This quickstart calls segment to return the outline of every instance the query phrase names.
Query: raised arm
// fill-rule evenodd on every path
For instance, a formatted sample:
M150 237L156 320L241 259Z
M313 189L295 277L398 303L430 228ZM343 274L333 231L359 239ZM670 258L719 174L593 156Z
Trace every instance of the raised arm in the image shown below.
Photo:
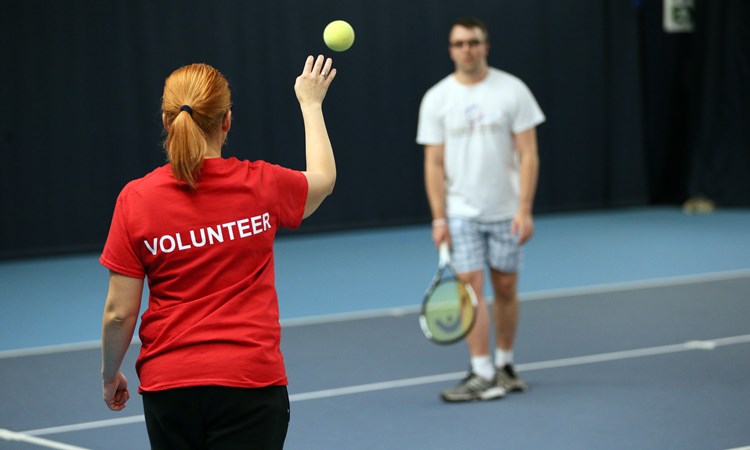
M294 88L302 111L305 133L306 157L306 168L304 172L308 183L308 194L304 210L304 218L310 216L320 205L326 197L332 193L336 179L336 166L331 143L327 132L322 109L322 104L328 88L336 75L336 69L332 68L332 60L320 55L316 58L308 56L301 74L297 77Z

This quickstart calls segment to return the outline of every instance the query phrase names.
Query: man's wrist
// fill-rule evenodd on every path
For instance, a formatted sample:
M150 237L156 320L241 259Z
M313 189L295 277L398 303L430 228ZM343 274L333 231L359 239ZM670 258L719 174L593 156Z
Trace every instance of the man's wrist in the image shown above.
M447 223L446 219L442 218L437 218L439 219L433 219L432 222L432 226L433 228L445 226L447 225Z

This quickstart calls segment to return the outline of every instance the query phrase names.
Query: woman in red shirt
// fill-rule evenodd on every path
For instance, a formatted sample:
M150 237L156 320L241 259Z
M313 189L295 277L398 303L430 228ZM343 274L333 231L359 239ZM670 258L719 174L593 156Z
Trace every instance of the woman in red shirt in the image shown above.
M296 228L332 192L336 177L335 162L322 111L322 102L336 73L331 60L309 56L294 86L304 120L307 170L297 171L260 161L251 162L222 157L222 148L232 124L230 91L225 77L213 67L201 63L185 66L172 73L165 82L162 110L169 164L127 184L118 197L108 237L100 262L111 271L103 322L103 399L111 410L121 411L129 398L127 380L119 369L134 334L145 277L149 284L149 304L139 327L141 350L136 364L151 448L282 448L289 421L287 382L280 346L280 330L277 296L274 284L273 243L278 228Z

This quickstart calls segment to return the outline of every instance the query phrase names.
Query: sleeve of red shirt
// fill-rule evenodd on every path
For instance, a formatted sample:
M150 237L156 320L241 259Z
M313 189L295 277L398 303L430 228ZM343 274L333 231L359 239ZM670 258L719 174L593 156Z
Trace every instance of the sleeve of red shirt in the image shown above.
M126 186L118 197L116 204L107 240L102 254L100 258L100 263L107 268L113 271L130 277L141 278L145 276L143 265L133 248L127 229L127 218L125 202L128 190Z
M292 229L299 227L303 219L305 203L307 199L308 189L307 179L303 173L299 171L286 168L276 165L272 165L274 172L276 182L278 202L278 210L277 212L280 226Z

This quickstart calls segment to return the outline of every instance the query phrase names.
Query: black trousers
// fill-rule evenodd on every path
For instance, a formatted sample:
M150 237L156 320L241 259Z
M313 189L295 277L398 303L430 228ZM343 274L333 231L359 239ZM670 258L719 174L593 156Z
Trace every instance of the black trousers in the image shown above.
M290 416L288 392L285 386L272 386L254 389L236 388L216 386L204 386L143 393L144 414L152 450L189 450L193 449L230 450L252 449L267 450L282 449L287 432Z

